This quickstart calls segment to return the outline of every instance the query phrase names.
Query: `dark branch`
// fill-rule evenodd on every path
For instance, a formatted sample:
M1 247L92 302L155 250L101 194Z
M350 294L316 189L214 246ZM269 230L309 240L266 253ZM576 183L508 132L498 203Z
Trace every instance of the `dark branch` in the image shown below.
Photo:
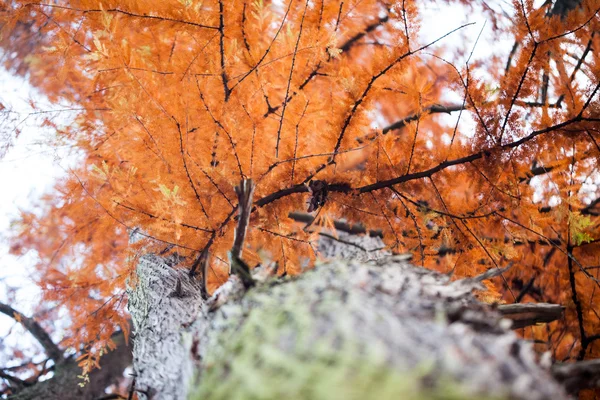
M523 300L524 296L530 292L536 279L536 275L528 281L526 285L523 286L521 290L517 296L515 300L515 303L519 303ZM513 282L514 284L514 279Z
M292 80L293 72L299 45L303 30L304 21L306 13L308 6L308 0L307 0L305 6L304 10L300 24L298 35L293 53L289 75L287 82L287 86L285 94L284 99L288 99ZM277 134L276 144L275 151L275 157L279 159L279 147L286 108L288 103L287 100L284 100L283 106L278 129Z
M525 80L534 58L539 44L536 42L534 42L534 46L531 53L530 57L524 70L519 81L517 88L512 98L504 119L498 140L498 143L501 143L511 112L516 102ZM527 20L526 16L525 18L526 22Z
M284 98L284 102L290 102L295 95L300 91L301 91L311 82L314 77L321 75L320 70L323 68L324 64L323 62L319 62L300 85L298 87L298 91L294 91L290 96L285 99ZM352 37L345 42L340 48L344 52L349 50L358 43L360 37L356 38L363 33L361 32ZM262 116L265 118L278 111L283 105L283 103L279 105L274 107L269 107L268 111ZM364 32L368 33L376 28L375 23L366 27ZM380 18L379 22L384 18L389 18L389 16ZM365 35L363 34L361 37Z
M422 115L438 113L446 113L450 114L452 112L461 111L467 109L466 105L455 104L446 106L440 105L435 105L425 108L422 113L415 113L384 128L381 133L386 134L394 130L400 129L406 126L408 123L419 119Z
M230 90L228 86L228 78L226 74L225 67L225 59L224 40L225 36L224 31L224 9L223 0L219 0L219 27L218 27L220 38L220 43L219 41L220 48L219 52L220 58L221 74L222 82L224 89L224 101L227 102L229 98L230 94Z
M12 398L20 400L35 400L39 399L50 400L70 400L93 399L106 395L105 390L108 386L118 381L122 376L124 369L132 363L132 349L130 344L128 345L123 332L117 332L110 337L116 348L108 352L101 357L99 367L89 372L89 381L82 387L81 370L76 357L70 357L54 367L54 376L47 380L41 381L17 391Z
M513 322L512 328L517 329L541 323L548 323L559 319L562 315L565 308L560 305L544 303L521 303L519 304L507 304L498 306L498 310L502 315L505 318L512 320Z
M286 189L283 189L266 196L256 201L255 204L256 207L262 207L266 205L279 199L295 193L306 193L310 191L307 186L303 184L299 184Z
M180 124L173 115L172 117L177 127L179 136L180 152L184 169L189 182L192 189L203 213L208 221L210 221L209 215L208 215L200 196L191 176L189 169L187 165L183 142L183 136Z
M52 340L46 331L42 328L40 324L32 318L30 318L6 304L0 302L0 312L1 312L21 323L36 339L42 346L49 358L51 358L56 363L60 363L63 359L63 352Z
M158 16L146 15L139 14L119 9L120 8L111 8L103 10L101 9L81 9L70 7L41 3L29 3L24 6L35 6L55 8L85 13L115 13L137 18L148 19L184 24L206 29L218 29L218 27L201 24L190 21Z
M239 186L234 187L238 198L238 207L239 215L237 229L236 228L234 243L231 252L233 257L241 258L244 243L249 223L252 207L252 203L255 186L251 179L247 179L242 181Z
M357 188L358 193L365 193L381 189L405 182L432 176L437 173L452 166L464 164L472 162L481 159L492 154L492 149L488 149L453 160L443 162L427 170L419 172L404 175L394 178ZM503 150L514 148L532 140L538 136L550 132L554 132L574 123L585 120L579 115L571 119L555 125L539 130L535 131L528 135L518 140L499 146L498 149Z
M4 379L6 381L10 382L11 386L10 384L11 389L14 388L18 390L32 385L32 383L20 379L10 374L7 374L4 370L0 369L0 378Z
M559 363L552 366L552 375L567 388L568 391L575 394L580 390L596 388L600 387L600 359L595 359L570 363Z
M379 18L374 22L365 27L363 31L359 32L347 40L340 48L344 54L346 52L360 40L367 35L385 23L389 20L389 15L387 14L384 16Z
M371 77L363 92L354 103L351 109L343 123L335 146L333 152L335 153L339 150L346 132L353 118L356 114L358 108L364 101L378 79L383 76L399 63L405 59L428 48L455 32L462 29L467 26L472 25L472 23L468 23L456 28L442 36L427 44L420 47L413 51L408 51L395 59L385 67ZM335 155L334 155L331 163L335 159Z
M381 230L368 230L361 224L351 224L345 221L335 220L334 222L334 226L336 230L348 233L354 235L367 234L372 237L379 237L383 238L383 234ZM314 223L315 217L310 214L301 212L291 212L287 216L295 221L305 223L310 225Z
M237 227L235 231L234 243L231 250L230 273L234 273L239 276L246 289L254 285L254 281L251 275L248 265L243 262L242 257L242 251L249 224L250 216L252 212L253 201L253 197L255 186L251 179L247 179L241 181L240 185L234 188L238 197L238 208L239 214Z

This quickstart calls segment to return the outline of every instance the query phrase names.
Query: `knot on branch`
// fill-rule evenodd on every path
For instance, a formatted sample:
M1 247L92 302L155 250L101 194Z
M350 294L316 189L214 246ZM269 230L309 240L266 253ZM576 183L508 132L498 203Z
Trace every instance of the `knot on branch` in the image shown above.
M308 188L311 195L310 199L308 201L308 207L307 211L312 212L325 205L327 199L328 193L328 186L327 182L320 180L313 180L308 183Z

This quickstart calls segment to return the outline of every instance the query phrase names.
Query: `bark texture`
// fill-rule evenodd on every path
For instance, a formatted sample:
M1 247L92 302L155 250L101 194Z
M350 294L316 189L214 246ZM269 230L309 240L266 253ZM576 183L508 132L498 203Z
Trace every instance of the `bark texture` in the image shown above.
M188 383L193 375L193 365L190 353L192 335L188 333L188 327L198 318L203 319L206 306L201 296L200 285L196 280L189 278L188 270L173 269L175 261L150 254L141 257L137 269L137 282L129 282L128 295L128 307L132 320L134 336L134 368L136 375L136 388L147 394L139 393L141 397L153 398L155 394L160 394L159 398L182 399L186 397Z
M568 390L574 393L583 389L589 389L600 388L600 359L595 359L593 360L587 360L574 363L555 364L552 368L553 374L555 378L564 384Z
M577 8L581 4L581 0L556 0L551 10L551 15L559 15L564 18L571 11Z
M130 287L130 308L135 330L134 367L138 376L136 389L141 398L170 399L370 399L506 398L527 399L567 398L565 391L552 377L548 370L538 365L531 345L519 339L509 328L511 323L490 306L477 302L471 291L481 288L481 281L500 272L495 270L480 278L451 281L449 277L409 265L407 256L387 256L375 261L358 261L363 256L368 259L373 252L349 245L356 253L342 255L353 258L349 261L337 259L320 265L298 277L268 280L246 292L235 275L206 302L201 299L199 285L184 272L171 267L168 262L154 255L143 256L138 266L139 283ZM337 243L348 238L332 239Z

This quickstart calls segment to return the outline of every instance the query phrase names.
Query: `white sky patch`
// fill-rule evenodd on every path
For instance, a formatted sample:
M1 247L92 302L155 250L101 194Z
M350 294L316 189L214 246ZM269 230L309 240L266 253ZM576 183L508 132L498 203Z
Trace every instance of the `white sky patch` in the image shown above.
M49 146L54 133L49 129L39 127L39 116L48 116L67 120L59 113L30 115L30 113L42 110L57 109L57 106L48 106L44 104L36 111L29 104L29 99L33 98L39 103L46 103L43 96L23 79L12 75L5 70L0 68L1 101L7 109L17 114L18 127L21 132L5 156L0 161L0 301L5 302L30 317L40 298L39 288L29 279L33 272L33 266L38 260L34 251L19 257L9 254L8 238L15 229L10 224L18 218L21 210L34 210L34 201L52 189L54 182L59 178L65 176L65 172L60 166L67 156L68 147ZM18 343L20 349L24 349L27 357L39 352L39 346L20 325L16 325L13 319L0 313L0 336L4 346L13 346ZM0 350L0 366L11 366L10 360L5 359L6 355Z
M421 17L420 44L424 45L442 37L452 30L469 23L473 24L461 29L444 38L434 45L435 49L444 48L443 58L454 65L460 71L464 71L468 59L472 77L490 81L492 75L483 68L473 68L477 61L489 59L493 55L498 55L503 59L507 59L512 48L514 39L507 36L502 38L495 37L491 23L483 12L477 12L477 6L472 10L465 6L442 4L434 4L427 1L421 9ZM474 136L477 124L471 112L463 111L462 113L440 114L436 116L443 123L451 127L456 126L457 122L460 134L455 140L463 141ZM464 98L464 93L447 91L441 98L449 104L463 104ZM494 7L509 14L513 11L509 4ZM450 143L450 136L444 140L445 145ZM464 53L459 57L454 56L458 52ZM427 54L422 54L423 59L427 60Z

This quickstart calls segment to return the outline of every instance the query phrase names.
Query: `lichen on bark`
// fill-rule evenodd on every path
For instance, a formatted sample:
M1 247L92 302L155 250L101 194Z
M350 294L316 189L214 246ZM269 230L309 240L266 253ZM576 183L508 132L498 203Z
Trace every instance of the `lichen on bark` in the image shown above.
M274 399L278 398L309 399L396 398L410 394L414 398L520 398L534 399L567 397L561 387L553 381L548 372L538 366L531 346L518 338L489 306L479 303L470 293L481 286L478 280L450 281L450 277L412 266L401 256L368 263L338 260L320 265L300 277L281 283L272 283L250 290L242 299L225 304L204 321L198 337L200 362L193 399Z
M335 260L319 264L300 276L283 279L274 278L245 292L236 275L206 303L200 297L199 287L182 271L171 268L159 257L148 255L138 264L139 285L131 290L152 293L154 307L165 310L147 309L148 300L129 302L133 316L137 307L144 310L134 321L156 321L159 329L146 322L136 324L135 367L141 390L162 399L350 399L387 398L431 399L478 398L555 399L568 398L563 389L537 361L531 345L520 339L509 329L509 325L492 306L478 302L471 292L482 287L481 278L452 281L450 277L410 265L406 256L387 256L377 261ZM169 297L179 280L186 292L186 298ZM168 331L169 350L161 343ZM167 322L156 320L166 314Z

